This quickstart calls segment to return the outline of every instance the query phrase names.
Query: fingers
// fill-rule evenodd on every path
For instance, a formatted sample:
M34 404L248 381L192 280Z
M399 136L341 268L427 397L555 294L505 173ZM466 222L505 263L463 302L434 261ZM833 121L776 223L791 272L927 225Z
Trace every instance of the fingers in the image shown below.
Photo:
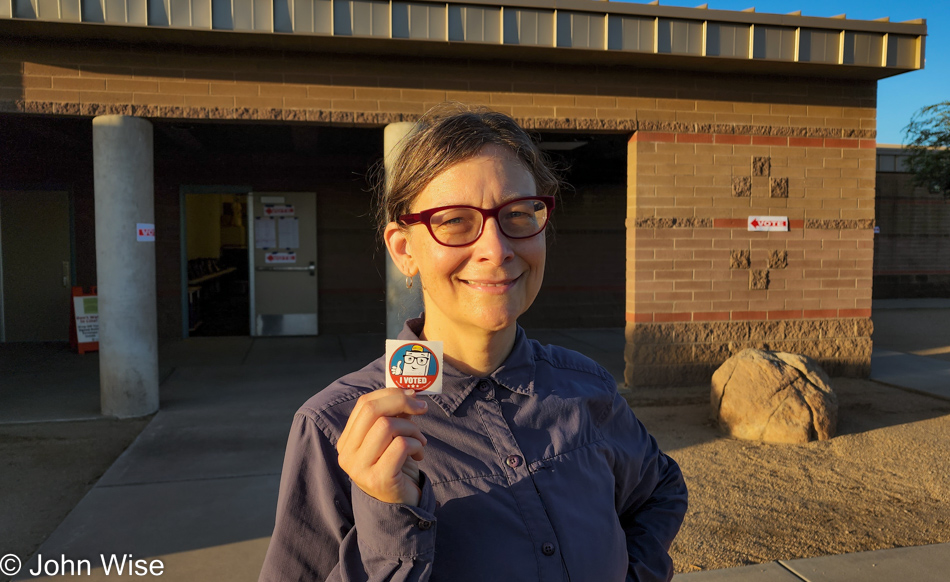
M386 473L394 478L398 477L402 474L403 466L408 458L423 455L423 444L416 439L408 437L401 436L393 439L389 445L382 453L377 464L388 469Z
M416 398L414 391L395 388L388 388L371 392L360 397L349 418L337 444L338 451L343 451L351 446L351 441L358 447L365 437L367 433L379 417L397 417L403 415L409 416L426 413L427 408L426 401Z
M425 413L427 409L425 401L416 398L412 390L387 389L372 392L361 397L356 404L337 443L339 465L364 492L382 501L417 504L420 493L418 482L418 468L414 462L423 460L423 450L427 440L411 418L415 415Z
M394 441L403 438L408 438L422 446L428 442L418 426L410 420L390 417L379 417L367 433L357 451L352 451L356 464L366 467L373 465L381 461L381 457Z

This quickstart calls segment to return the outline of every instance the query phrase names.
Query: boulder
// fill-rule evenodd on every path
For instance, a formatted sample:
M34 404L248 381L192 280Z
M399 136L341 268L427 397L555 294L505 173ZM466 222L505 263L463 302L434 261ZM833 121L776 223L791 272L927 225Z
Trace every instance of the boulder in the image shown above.
M838 404L827 375L814 360L802 355L753 349L746 349L728 359L714 374L712 379L711 400L712 414L726 433L739 439L784 443L801 443L832 438L836 433Z

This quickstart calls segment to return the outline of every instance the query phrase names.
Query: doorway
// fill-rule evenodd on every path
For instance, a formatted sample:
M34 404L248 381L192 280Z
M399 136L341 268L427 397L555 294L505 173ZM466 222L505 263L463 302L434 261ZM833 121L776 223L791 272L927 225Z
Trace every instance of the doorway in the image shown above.
M72 279L69 193L65 192L0 191L0 341L11 342L68 341L70 319L70 290Z
M194 188L191 192L183 188L182 196L184 236L182 242L183 282L183 337L236 336L305 336L318 334L317 223L316 193L311 192L246 193L234 188Z
M187 280L187 309L185 313L187 320L187 336L232 336L249 335L250 291L250 278L248 258L247 198L246 194L216 193L190 193L184 195L185 235L185 253Z

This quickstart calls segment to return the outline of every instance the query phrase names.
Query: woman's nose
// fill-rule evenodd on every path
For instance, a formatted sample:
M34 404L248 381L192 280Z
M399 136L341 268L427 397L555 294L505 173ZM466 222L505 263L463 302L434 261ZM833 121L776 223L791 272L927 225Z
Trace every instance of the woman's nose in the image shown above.
M481 260L488 260L497 264L501 264L513 257L514 254L510 239L501 231L497 220L493 217L485 220L481 235L475 243L477 258Z

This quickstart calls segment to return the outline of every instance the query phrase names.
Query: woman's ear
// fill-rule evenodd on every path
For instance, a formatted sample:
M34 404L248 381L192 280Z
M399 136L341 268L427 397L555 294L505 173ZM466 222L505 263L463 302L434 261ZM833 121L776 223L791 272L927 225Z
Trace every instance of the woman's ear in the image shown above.
M415 261L412 256L409 241L409 235L407 231L399 226L396 222L389 222L385 228L384 233L384 241L391 257L394 263L401 272L407 276L414 276L418 271Z

